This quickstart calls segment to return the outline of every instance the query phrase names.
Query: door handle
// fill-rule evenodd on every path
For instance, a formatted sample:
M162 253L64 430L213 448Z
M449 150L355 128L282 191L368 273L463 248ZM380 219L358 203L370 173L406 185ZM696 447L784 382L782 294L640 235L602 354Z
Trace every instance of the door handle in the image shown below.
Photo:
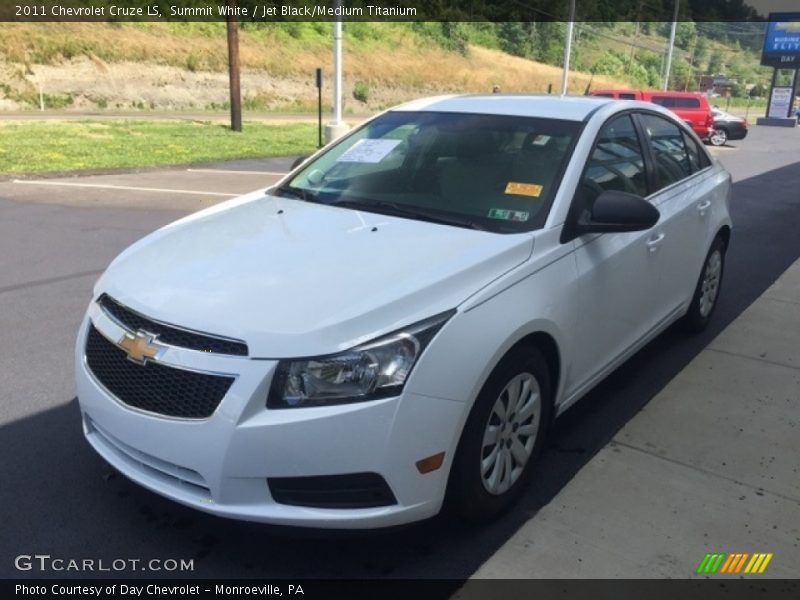
M660 233L654 237L650 238L646 243L648 248L651 253L656 251L661 243L665 237L665 233Z
M709 208L711 204L711 200L707 200L702 202L697 205L697 208L701 215L704 214L705 210Z

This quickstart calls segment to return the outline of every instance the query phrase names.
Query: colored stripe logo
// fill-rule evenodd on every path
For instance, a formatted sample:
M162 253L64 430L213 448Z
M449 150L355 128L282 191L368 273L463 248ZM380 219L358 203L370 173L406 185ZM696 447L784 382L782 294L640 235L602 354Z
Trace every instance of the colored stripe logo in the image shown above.
M706 553L703 559L697 568L696 574L737 574L741 573L750 574L760 574L765 572L767 566L773 557L773 553Z

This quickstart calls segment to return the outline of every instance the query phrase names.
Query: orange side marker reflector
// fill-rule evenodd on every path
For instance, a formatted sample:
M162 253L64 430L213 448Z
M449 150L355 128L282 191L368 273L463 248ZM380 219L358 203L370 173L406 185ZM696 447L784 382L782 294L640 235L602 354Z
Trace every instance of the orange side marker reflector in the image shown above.
M442 466L446 452L441 452L439 453L422 459L416 462L416 467L421 474L425 474L437 470Z

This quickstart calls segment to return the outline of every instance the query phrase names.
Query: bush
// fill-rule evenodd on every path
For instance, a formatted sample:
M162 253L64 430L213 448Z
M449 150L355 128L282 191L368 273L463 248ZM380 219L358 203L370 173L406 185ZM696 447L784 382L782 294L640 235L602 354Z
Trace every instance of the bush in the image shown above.
M357 100L364 103L368 102L369 94L369 89L366 83L360 81L355 83L353 90L353 97Z
M200 66L201 61L200 57L193 52L189 54L186 60L186 66L187 70L191 72L195 72L199 70L201 65Z
M606 52L592 65L591 70L592 74L605 75L619 75L624 72L626 65L618 56L610 52Z

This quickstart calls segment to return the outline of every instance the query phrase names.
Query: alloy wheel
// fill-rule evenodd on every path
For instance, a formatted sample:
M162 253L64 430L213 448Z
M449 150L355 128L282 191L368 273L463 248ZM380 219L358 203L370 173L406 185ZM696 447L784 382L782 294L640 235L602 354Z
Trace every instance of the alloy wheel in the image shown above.
M710 137L710 140L713 146L720 146L724 145L727 141L727 133L721 129L717 129L719 130L714 130Z

